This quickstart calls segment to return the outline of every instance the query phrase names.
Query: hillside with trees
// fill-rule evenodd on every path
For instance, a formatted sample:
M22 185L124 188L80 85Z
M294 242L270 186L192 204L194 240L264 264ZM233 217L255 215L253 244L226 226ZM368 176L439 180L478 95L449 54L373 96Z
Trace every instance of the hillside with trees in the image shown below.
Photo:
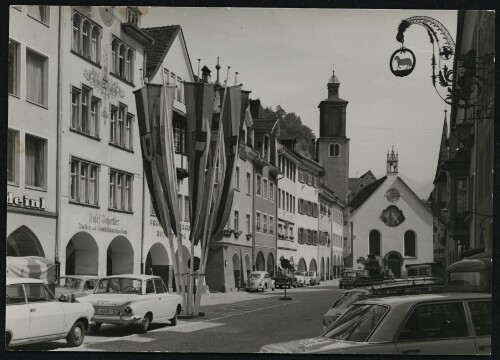
M287 113L279 104L274 111L271 107L261 108L261 114L265 117L277 116L279 120L282 137L293 137L297 139L297 143L295 149L301 155L309 158L313 158L313 151L312 140L316 138L314 134L310 128L302 123L301 117L293 112Z

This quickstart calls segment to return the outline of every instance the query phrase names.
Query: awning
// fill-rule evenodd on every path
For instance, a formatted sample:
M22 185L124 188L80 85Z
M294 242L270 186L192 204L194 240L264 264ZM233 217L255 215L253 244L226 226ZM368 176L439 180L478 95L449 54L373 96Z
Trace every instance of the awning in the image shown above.
M21 257L6 256L6 277L25 278L30 278L39 279L47 283L55 283L56 279L56 265L54 261L41 257L31 256Z

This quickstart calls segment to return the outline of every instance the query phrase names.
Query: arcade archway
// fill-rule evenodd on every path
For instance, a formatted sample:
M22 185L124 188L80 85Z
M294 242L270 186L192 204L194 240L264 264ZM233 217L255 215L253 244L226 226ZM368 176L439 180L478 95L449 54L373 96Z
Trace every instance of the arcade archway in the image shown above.
M274 274L275 266L274 260L274 257L272 253L269 253L267 259L267 271L273 278Z
M173 271L173 267L170 263L169 255L164 245L160 243L154 243L151 247L147 255L145 266L145 274L152 274L161 277L166 285L170 288L172 287Z
M66 247L66 260L65 275L98 275L98 255L99 251L97 243L91 235L85 232L79 232L70 239Z
M256 258L256 270L259 271L265 271L265 261L263 253L260 251L259 251Z
M131 244L128 239L123 236L118 236L109 244L107 251L107 268L106 275L125 274L130 274L134 272L134 252Z
M299 271L307 271L307 266L305 260L302 258L300 258L297 269Z
M36 235L26 226L22 225L10 234L7 238L7 244L6 255L19 257L20 256L35 256L46 257L42 246Z

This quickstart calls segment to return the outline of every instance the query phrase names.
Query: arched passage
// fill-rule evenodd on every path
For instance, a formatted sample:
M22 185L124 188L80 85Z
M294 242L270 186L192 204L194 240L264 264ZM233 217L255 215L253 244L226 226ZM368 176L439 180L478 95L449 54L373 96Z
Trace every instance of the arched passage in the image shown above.
M131 244L128 239L123 236L118 236L109 244L107 251L107 275L124 274L129 274L133 273L134 265L134 252Z
M392 251L388 253L385 256L387 267L392 270L392 274L393 273L395 278L400 278L401 276L401 269L403 260L403 256L398 252L396 251Z
M274 257L272 253L269 253L267 259L267 271L273 278L274 274L275 265L274 261Z
M160 243L154 243L151 247L147 255L145 266L145 274L153 274L162 278L164 282L169 288L172 287L173 271L173 267L170 263L169 255L164 245Z
M331 275L330 268L330 263L329 258L327 258L326 267L326 280L330 280L331 278L330 273Z
M246 254L245 257L245 262L247 277L248 279L249 273L250 275L252 269L251 258L249 254Z
M307 271L307 266L305 261L302 257L299 261L297 269L299 271Z
M94 238L89 234L85 232L79 232L71 238L66 247L66 262L65 275L98 275L98 253L99 251L98 246Z
M325 264L324 257L322 257L321 262L320 270L321 276L321 280L325 280Z
M317 264L315 259L310 260L309 271L317 271Z
M232 258L233 266L234 278L234 282L235 288L239 288L240 287L241 277L241 264L239 255L236 253L234 253Z
M46 257L42 246L36 235L26 226L22 225L10 234L7 239L7 248L6 250L7 256L35 256Z
M260 251L259 251L256 258L256 270L261 271L265 271L265 261L263 253Z

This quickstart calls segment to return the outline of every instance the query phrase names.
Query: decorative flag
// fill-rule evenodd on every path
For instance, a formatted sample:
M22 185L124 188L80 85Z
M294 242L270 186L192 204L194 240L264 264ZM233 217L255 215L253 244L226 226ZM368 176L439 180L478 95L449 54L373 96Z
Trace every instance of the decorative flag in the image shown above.
M252 91L242 90L241 91L241 106L240 115L241 113L240 120L240 127L239 125L240 132L243 128L246 110L249 102L249 96L251 92ZM247 139L243 139L244 142Z
M223 130L224 140L224 145L222 153L225 158L225 165L224 174L222 175L223 181L222 187L220 191L220 201L214 213L215 222L212 231L214 237L221 233L230 215L234 194L234 173L236 165L236 161L238 154L241 113L241 85L226 87L226 92L221 109L221 114L219 126Z
M175 87L152 84L148 84L135 92L138 121L143 159L144 172L149 188L154 209L166 235L172 234L176 236L180 233L179 212L177 200L177 179L174 158L172 122L173 103Z
M211 136L212 116L215 91L215 85L206 83L196 83L184 82L184 88L186 103L187 129L186 144L186 150L188 159L189 181L189 193L191 228L190 238L196 246L200 240L199 234L203 231L204 222L206 213L206 205L203 201L205 191L206 171L208 156L210 152Z

